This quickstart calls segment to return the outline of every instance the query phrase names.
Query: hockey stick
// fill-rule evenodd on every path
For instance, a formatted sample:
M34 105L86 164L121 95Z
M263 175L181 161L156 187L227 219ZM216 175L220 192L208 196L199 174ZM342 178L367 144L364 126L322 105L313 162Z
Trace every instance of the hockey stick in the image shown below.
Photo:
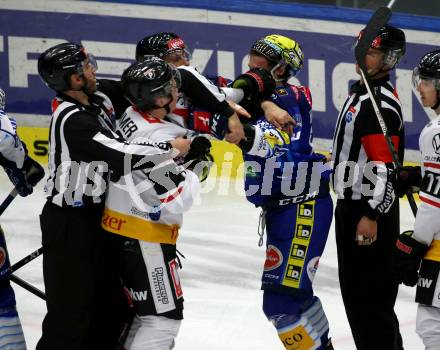
M22 259L11 266L11 271L14 272L20 268L25 265L39 256L43 254L43 247L40 247L40 248L23 258Z
M366 86L369 97L371 101L380 126L383 134L385 138L392 157L395 168L398 169L402 167L395 148L390 136L385 122L378 106L377 99L371 89L367 68L365 62L365 57L367 52L380 29L388 22L392 14L391 10L387 7L381 7L373 14L357 44L355 50L355 57L360 69L361 76ZM417 207L412 193L408 192L406 195L412 211L415 217L417 213Z
M15 271L12 266L10 267L11 273L8 278L20 286L44 300L45 300L45 294L40 290L25 281L18 277L12 274L13 271ZM6 242L4 232L0 225L0 235L3 241ZM5 248L7 251L6 247L5 245Z
M18 193L18 191L14 188L0 205L0 217L13 200L14 200Z
M46 296L45 293L18 277L14 275L10 275L9 278L9 279L15 283L28 291L44 300L46 300Z

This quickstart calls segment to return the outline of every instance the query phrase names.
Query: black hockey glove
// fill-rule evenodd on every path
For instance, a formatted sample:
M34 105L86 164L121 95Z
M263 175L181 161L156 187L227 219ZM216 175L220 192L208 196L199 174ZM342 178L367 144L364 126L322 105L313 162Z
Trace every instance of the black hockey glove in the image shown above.
M184 158L185 167L190 170L194 171L199 178L202 183L208 177L211 166L214 161L213 157L210 153L211 147L211 143L206 137L200 136L196 136L192 141L190 146L190 150Z
M411 237L414 231L406 231L401 234L396 242L395 257L395 277L398 283L402 283L408 286L413 286L417 284L418 278L418 273L422 259L428 249L428 246L419 242Z
M276 86L275 81L269 72L264 69L260 68L252 68L252 69L236 78L232 84L232 88L239 88L243 90L245 99L249 99L255 101L260 101L271 96Z
M419 191L422 179L420 166L404 166L396 169L393 173L393 177L392 181L395 193L398 197L402 197L409 192L413 193Z
M26 156L23 165L23 169L22 169L25 174L26 179L27 183L33 187L42 179L44 178L45 173L43 167L37 162L28 156Z

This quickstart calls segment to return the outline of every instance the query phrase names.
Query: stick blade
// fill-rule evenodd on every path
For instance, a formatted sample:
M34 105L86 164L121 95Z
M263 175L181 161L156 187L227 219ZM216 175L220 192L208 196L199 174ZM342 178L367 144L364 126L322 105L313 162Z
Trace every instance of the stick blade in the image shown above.
M391 10L387 7L379 7L370 19L364 31L355 48L355 57L357 62L363 71L367 72L365 65L365 57L367 52L376 36L378 32L390 19L392 14Z

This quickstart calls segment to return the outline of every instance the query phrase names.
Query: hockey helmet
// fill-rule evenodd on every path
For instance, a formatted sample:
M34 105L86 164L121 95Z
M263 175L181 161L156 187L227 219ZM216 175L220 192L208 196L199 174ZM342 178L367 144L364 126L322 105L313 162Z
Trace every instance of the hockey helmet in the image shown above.
M48 87L56 91L64 91L70 89L70 76L73 74L83 75L83 69L86 58L97 70L97 65L96 61L92 55L86 53L85 49L80 45L68 42L66 43L62 43L50 48L40 55L38 61L38 72L42 79Z
M412 79L414 87L416 87L420 84L420 80L430 81L434 84L435 89L440 91L440 50L438 49L425 54L422 58L419 63L417 67L414 68L413 73Z
M388 66L392 70L399 62L405 53L406 49L406 41L404 32L400 29L389 25L385 25L378 31L377 35L370 45L371 48L380 50L385 54L384 59L384 64ZM364 30L362 30L359 34L356 41L354 46L356 46L360 39L363 34Z
M298 42L290 38L281 35L273 34L256 41L251 48L251 53L256 53L263 56L273 64L275 65L275 69L283 65L287 65L289 69L289 76L295 76L301 70L304 60L304 55L301 47Z
M142 61L145 56L153 55L163 59L168 55L172 53L180 52L185 55L186 60L190 60L190 54L184 41L177 34L170 32L163 32L148 36L139 41L136 47L136 61Z
M180 74L178 70L158 57L149 55L144 57L144 61L140 62L136 62L129 66L123 73L121 78L121 82L125 97L130 101L130 103L142 111L146 111L159 108L156 104L156 98L161 97L171 97L173 88L180 88Z
M0 88L0 110L4 110L5 108L6 99L6 95L3 89Z

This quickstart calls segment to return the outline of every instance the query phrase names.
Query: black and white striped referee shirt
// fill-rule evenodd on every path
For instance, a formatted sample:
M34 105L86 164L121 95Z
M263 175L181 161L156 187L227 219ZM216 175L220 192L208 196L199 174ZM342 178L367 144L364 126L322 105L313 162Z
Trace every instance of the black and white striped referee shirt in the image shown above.
M339 199L354 200L362 200L366 202L366 215L374 219L380 214L388 211L394 201L395 196L391 181L391 173L393 169L392 156L381 129L365 86L358 81L351 87L350 94L339 113L333 140L332 158L333 162L333 187ZM400 102L395 89L387 77L372 81L372 87L380 101L380 109L393 143L398 153L399 160L403 162L404 148L404 126Z
M138 144L129 143L113 132L114 113L113 106L109 98L103 92L95 92L89 99L90 105L86 106L64 94L59 93L52 103L53 114L50 126L49 143L49 176L45 188L47 199L54 204L63 207L78 207L87 206L103 202L107 184L107 179L110 170L116 174L121 175L132 169L148 169L168 158L173 157L170 143L156 144L145 142Z

